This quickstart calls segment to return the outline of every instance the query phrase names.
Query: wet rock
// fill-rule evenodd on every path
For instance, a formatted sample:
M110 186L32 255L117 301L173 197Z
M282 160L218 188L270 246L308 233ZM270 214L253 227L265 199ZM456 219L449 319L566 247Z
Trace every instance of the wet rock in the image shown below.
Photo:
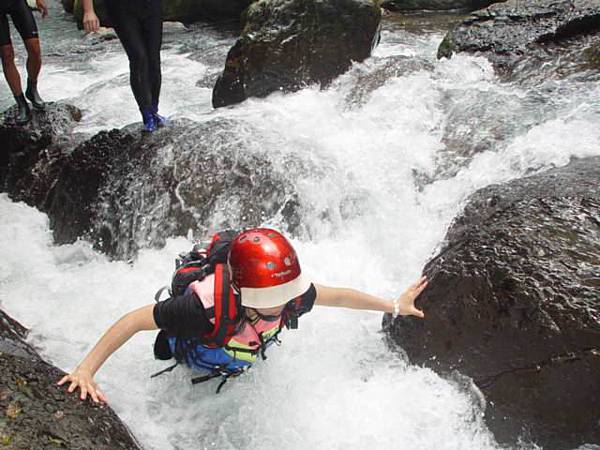
M163 0L163 17L165 21L180 21L185 23L189 23L201 19L208 19L223 20L230 19L238 22L242 13L254 0L230 0L226 1L220 0Z
M97 406L89 402L82 402L73 395L66 395L64 387L59 387L55 384L65 373L42 360L33 348L25 342L26 329L0 310L0 403L0 444L3 448L19 450L37 450L53 448L92 449L140 449L139 445L126 427L108 406Z
M353 61L362 61L368 57L378 40L381 10L373 0L333 0L325 2L312 0L260 0L249 7L245 14L245 27L240 37L229 52L223 73L218 79L213 91L213 107L220 107L238 103L249 97L264 97L278 90L295 91L315 82L324 87L348 69Z
M236 228L258 224L285 211L284 222L294 223L299 211L294 207L295 187L287 178L286 172L275 167L267 152L251 152L247 143L237 138L236 122L217 120L203 124L186 121L172 122L169 127L148 136L139 132L138 127L101 133L74 150L55 187L49 213L56 237L61 242L69 242L83 235L92 240L100 250L112 255L125 258L134 256L140 246L162 246L168 237L187 235L190 230L197 236L222 228Z
M571 449L585 443L600 442L600 429L597 421L600 414L600 317L600 156L573 161L568 166L480 190L471 197L462 215L456 219L447 234L445 247L427 265L424 271L430 279L430 284L417 303L425 309L426 321L409 318L385 319L391 341L401 347L412 361L445 373L457 371L472 378L487 400L486 421L499 441L514 443L519 435L528 436L546 448Z
M15 124L14 117L16 111L14 107L6 111L0 123L0 140L3 144L3 149L0 153L0 189L11 193L12 198L18 201L23 200L36 205L43 205L52 183L60 169L59 156L65 148L82 137L72 134L72 130L81 119L81 111L72 105L52 103L47 105L46 111L33 111L33 117L29 124L21 126Z
M201 20L228 20L239 21L241 13L246 9L253 0L162 0L162 16L164 21L169 21L187 23L192 23ZM82 1L78 0L71 1L63 0L63 5L66 11L73 13L78 24L82 27L83 10ZM107 12L104 0L94 0L94 8L99 19L102 25L108 27L112 26L108 12ZM66 10L71 2L71 11Z
M373 57L361 65L357 65L350 70L347 75L353 78L355 81L346 97L346 102L349 108L360 107L367 103L373 92L385 85L391 79L403 76L422 70L433 70L433 64L428 60L412 56L399 55L383 58Z
M595 0L563 1L543 0L524 1L509 0L505 3L496 4L475 13L448 33L438 48L438 58L451 57L454 52L465 52L483 54L487 55L499 71L510 71L519 60L535 49L548 44L561 42L577 36L600 32L600 3Z
M61 0L62 5L65 12L72 14L73 13L75 0Z
M14 146L1 169L5 175L2 181L3 188L13 200L23 201L47 214L56 243L70 243L80 238L88 240L98 249L113 257L127 259L134 258L139 248L162 247L169 237L193 235L198 239L221 228L241 228L273 222L295 237L310 235L312 219L330 222L333 227L339 226L344 220L369 210L370 201L367 196L341 175L334 189L340 189L340 200L329 205L300 200L298 193L305 188L308 179L327 179L337 168L281 151L282 144L280 135L271 135L242 121L218 118L199 123L186 120L176 120L151 135L141 132L139 123L117 130L103 131L92 137L72 134L72 123L64 117L63 125L39 140L38 132L51 125L40 121L39 128L16 129L10 125L0 125L0 136L7 135ZM45 116L50 121L52 113Z
M393 11L407 11L430 10L474 10L484 8L494 3L502 2L507 0L383 0L381 3L381 7Z
M596 44L585 49L584 54L586 61L592 69L597 70L595 71L600 71L600 42Z
M168 237L187 235L190 230L198 236L223 227L236 228L260 224L275 217L288 224L290 233L300 224L295 180L290 179L287 165L300 166L307 164L291 156L280 161L272 158L266 150L248 143L252 139L240 138L240 133L253 133L247 126L237 122L218 119L204 123L197 123L186 120L172 122L169 126L150 135L141 132L138 123L120 130L103 131L87 140L69 138L67 123L54 133L45 129L51 124L40 123L38 128L17 129L11 126L0 127L0 136L7 135L12 145L7 163L3 168L6 174L3 184L12 199L24 201L48 214L55 239L58 243L70 243L82 237L92 241L98 249L116 257L129 258L135 255L139 247L162 246ZM305 168L314 174L317 168Z

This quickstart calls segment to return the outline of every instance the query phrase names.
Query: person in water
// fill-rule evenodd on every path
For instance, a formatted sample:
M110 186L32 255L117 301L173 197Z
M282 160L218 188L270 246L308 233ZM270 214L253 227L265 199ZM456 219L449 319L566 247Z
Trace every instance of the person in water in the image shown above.
M17 103L17 111L16 122L21 125L25 124L31 120L31 112L26 98L30 100L34 108L42 110L46 107L37 90L38 77L42 66L41 49L37 26L32 12L26 0L0 0L0 46L3 70L6 80ZM28 76L27 87L24 96L20 76L14 60L14 51L11 40L8 18L9 14L15 27L23 39L28 56L26 65ZM36 6L44 19L48 14L48 10L44 0L36 0Z
M130 66L130 83L132 91L142 116L145 131L151 132L166 124L166 119L158 113L159 99L162 81L160 52L162 43L162 23L161 0L105 0L104 3L112 25L128 57ZM99 28L100 22L95 12L92 0L82 0L83 12L83 26L86 32L96 32Z
M129 312L112 325L74 370L59 381L59 386L69 382L68 393L79 390L82 401L89 395L95 402L106 402L106 398L94 381L94 376L108 357L140 330L160 330L153 350L157 359L175 359L186 364L201 374L193 383L219 377L223 379L219 389L228 378L243 373L260 355L265 359L265 350L272 343L279 342L278 335L283 327L296 328L299 317L311 310L314 305L378 311L399 315L412 315L423 318L423 312L415 307L415 300L427 285L426 277L422 277L397 298L391 301L348 288L336 288L312 283L301 270L297 255L289 241L278 231L265 228L254 228L238 233L230 231L216 234L209 247L189 254L174 274L170 298Z

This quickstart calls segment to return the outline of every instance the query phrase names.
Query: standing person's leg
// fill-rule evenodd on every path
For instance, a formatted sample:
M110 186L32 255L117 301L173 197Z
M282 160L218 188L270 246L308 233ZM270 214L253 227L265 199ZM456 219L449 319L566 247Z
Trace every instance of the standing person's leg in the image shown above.
M8 19L5 11L0 11L0 55L2 62L3 71L7 82L16 101L18 108L16 120L17 124L23 124L28 122L31 116L28 104L23 94L20 76L14 60L14 50L11 41Z
M22 95L22 87L19 73L14 60L14 51L10 37L8 20L5 14L0 17L0 49L4 74L10 89L14 96Z
M130 71L130 82L131 88L143 118L144 124L147 131L152 131L156 128L156 124L151 112L152 97L148 72L148 56L145 41L144 31L142 22L139 17L140 12L133 11L125 6L117 6L109 10L109 12L116 32L129 59Z
M26 92L26 96L32 103L35 108L44 110L45 104L39 95L37 88L38 77L42 66L41 50L37 25L32 13L25 0L13 0L13 5L10 12L13 23L23 39L28 54L27 63L28 80Z
M149 10L144 22L144 28L146 39L146 43L148 58L148 65L150 86L152 98L152 111L159 126L164 126L166 123L166 119L158 114L158 107L162 80L161 67L161 58L160 54L162 43L163 26L162 21L161 4L161 0L150 0Z
M41 49L39 38L32 38L24 40L28 55L27 64L28 78L26 96L32 103L35 108L42 110L45 108L45 103L38 93L38 77L42 66Z

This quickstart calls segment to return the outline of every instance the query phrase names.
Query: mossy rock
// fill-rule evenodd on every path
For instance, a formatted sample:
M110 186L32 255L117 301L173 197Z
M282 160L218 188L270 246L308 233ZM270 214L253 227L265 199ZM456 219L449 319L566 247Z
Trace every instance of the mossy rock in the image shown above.
M202 19L210 20L213 19L217 20L230 19L234 21L240 20L240 14L255 0L162 0L162 13L163 21L170 21L186 23L192 23ZM94 0L94 7L102 26L112 26L105 4L105 0ZM63 5L67 11L66 3L73 3L71 10L81 28L83 15L82 0L63 0Z
M244 14L244 28L241 36L229 52L223 73L216 83L213 93L213 106L218 107L238 103L249 97L264 97L278 90L295 91L314 83L325 86L348 69L353 61L359 62L369 57L373 48L378 43L381 11L376 0L261 0L252 4Z
M586 60L592 69L600 70L600 44L595 45L584 50L584 55Z
M382 8L394 11L407 11L430 10L442 11L457 10L468 10L470 11L484 8L494 3L505 1L506 0L381 0L381 6Z

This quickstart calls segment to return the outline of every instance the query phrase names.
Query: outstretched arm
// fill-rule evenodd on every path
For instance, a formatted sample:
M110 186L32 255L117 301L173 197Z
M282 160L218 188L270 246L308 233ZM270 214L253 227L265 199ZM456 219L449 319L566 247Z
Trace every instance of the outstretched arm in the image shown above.
M427 278L423 276L413 284L397 299L393 301L388 300L367 294L357 290L345 288L336 288L320 285L316 285L317 294L315 304L324 306L341 307L356 309L379 311L390 313L394 313L395 303L398 315L413 315L424 319L424 313L415 307L414 303L419 294L424 290L428 283Z
M94 347L72 373L63 377L58 383L60 385L70 382L68 392L71 393L79 387L81 392L80 397L84 401L87 397L88 393L95 402L101 401L106 402L106 398L103 393L99 390L93 379L96 372L111 355L136 333L143 330L153 330L158 329L153 316L153 311L154 305L149 305L133 311L125 315L110 327L100 339Z

